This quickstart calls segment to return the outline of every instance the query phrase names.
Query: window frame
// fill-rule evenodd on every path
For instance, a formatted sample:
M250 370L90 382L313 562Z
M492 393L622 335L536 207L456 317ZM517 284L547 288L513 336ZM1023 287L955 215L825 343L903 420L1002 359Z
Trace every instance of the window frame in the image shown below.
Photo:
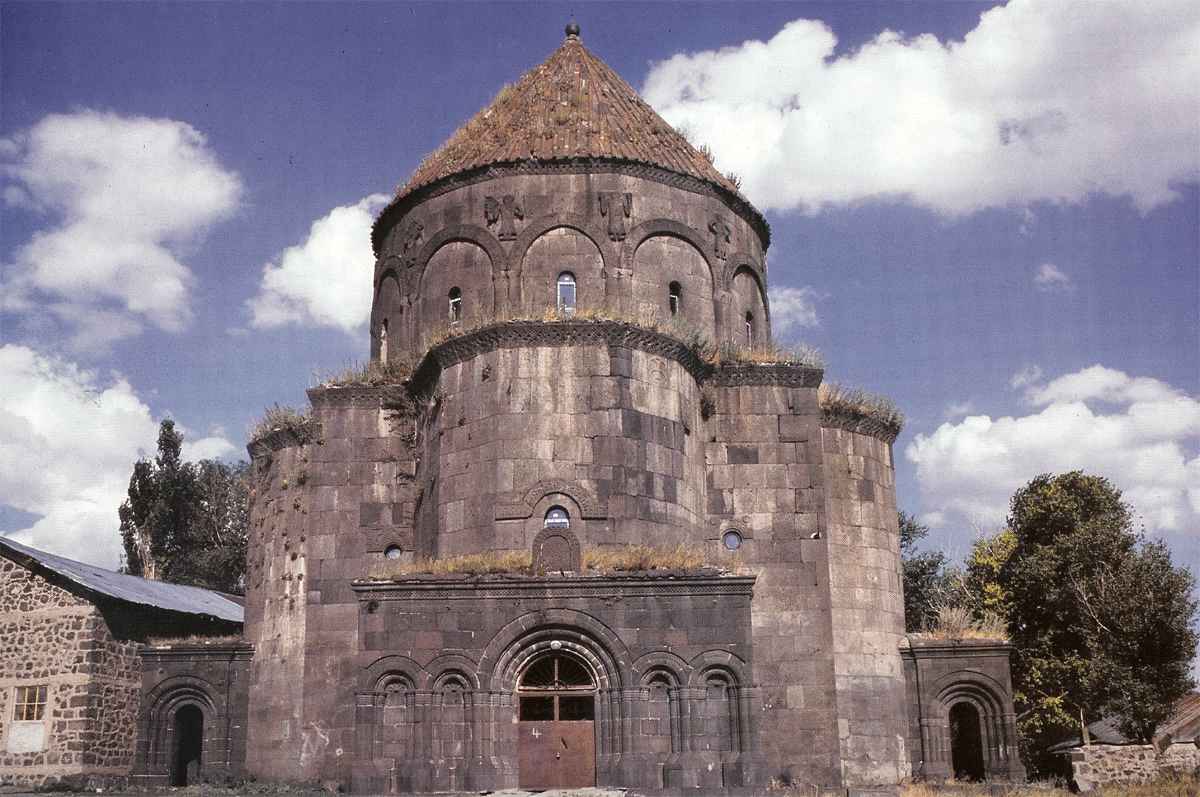
M450 325L455 326L461 323L462 319L463 294L460 288L456 286L450 289L448 293L448 316Z
M569 271L563 271L558 276L556 282L556 305L558 312L569 316L575 313L578 303L578 283L574 274ZM569 286L570 292L570 301L568 304L564 299L564 286Z
M14 687L12 722L42 722L45 718L45 711L48 700L48 684L36 684L32 685L18 685ZM28 699L32 692L32 700Z

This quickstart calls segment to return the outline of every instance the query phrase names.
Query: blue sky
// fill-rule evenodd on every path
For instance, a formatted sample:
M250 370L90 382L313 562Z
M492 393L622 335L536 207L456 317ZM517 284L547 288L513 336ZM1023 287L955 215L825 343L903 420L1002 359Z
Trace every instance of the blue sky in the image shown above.
M773 227L769 267L777 337L817 345L829 363L828 378L890 395L909 417L895 450L900 504L935 527L931 543L961 556L977 534L1000 526L1011 491L1039 473L1079 467L1111 477L1134 503L1149 533L1163 536L1188 567L1200 566L1200 10L1193 3L1112 2L746 4L0 3L0 267L0 532L98 564L117 564L116 512L135 456L152 452L157 421L168 415L187 429L190 455L241 457L249 424L271 403L302 404L315 375L367 357L365 311L371 263L366 231L372 214L428 153L496 93L559 46L567 19L579 19L585 44L635 86L666 118L715 150L718 167L736 172Z

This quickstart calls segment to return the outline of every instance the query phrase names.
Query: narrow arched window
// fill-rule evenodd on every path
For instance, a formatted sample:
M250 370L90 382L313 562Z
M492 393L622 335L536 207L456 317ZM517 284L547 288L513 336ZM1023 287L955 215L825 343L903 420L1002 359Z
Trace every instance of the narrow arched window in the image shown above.
M752 348L754 344L754 325L753 327L754 318L752 312L746 312L744 320L745 330L745 342L747 346Z
M457 287L453 287L448 294L448 300L449 306L448 311L449 323L454 326L461 321L462 315L462 291Z
M551 529L568 529L570 526L570 519L569 514L563 507L555 506L548 510L545 516L544 523L544 528Z
M381 324L379 335L379 361L386 363L388 358L388 341L389 321L385 317Z
M672 281L669 286L669 293L668 297L670 316L677 316L680 311L681 305L681 287L678 282Z
M564 272L559 275L557 282L557 308L562 314L570 315L574 313L576 305L576 280L573 274L569 272Z

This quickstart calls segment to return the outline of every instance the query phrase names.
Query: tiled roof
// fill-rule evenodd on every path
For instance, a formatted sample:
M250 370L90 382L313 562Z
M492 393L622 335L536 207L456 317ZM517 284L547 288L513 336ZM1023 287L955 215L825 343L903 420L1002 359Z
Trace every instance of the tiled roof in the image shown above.
M33 564L46 569L90 592L122 601L171 611L204 616L237 623L243 623L243 607L230 596L207 589L149 580L116 572L54 555L20 544L8 537L0 536L0 554L27 567Z
M454 174L496 164L577 159L616 159L646 164L707 181L735 194L738 188L640 98L634 89L583 45L576 35L568 35L564 43L544 62L502 89L493 101L459 129L442 146L427 157L396 195L396 202L419 189Z

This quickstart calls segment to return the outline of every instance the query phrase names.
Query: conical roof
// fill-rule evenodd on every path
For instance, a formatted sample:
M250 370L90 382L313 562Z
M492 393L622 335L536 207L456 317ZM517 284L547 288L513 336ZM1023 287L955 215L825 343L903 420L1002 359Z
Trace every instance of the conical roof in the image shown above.
M714 168L710 161L666 122L619 75L584 47L572 26L563 44L543 63L529 71L514 84L505 86L491 103L472 118L420 164L408 182L398 192L395 201L451 175L491 165L533 160L548 161L572 159L617 159L647 164L706 181L737 195L737 186Z

